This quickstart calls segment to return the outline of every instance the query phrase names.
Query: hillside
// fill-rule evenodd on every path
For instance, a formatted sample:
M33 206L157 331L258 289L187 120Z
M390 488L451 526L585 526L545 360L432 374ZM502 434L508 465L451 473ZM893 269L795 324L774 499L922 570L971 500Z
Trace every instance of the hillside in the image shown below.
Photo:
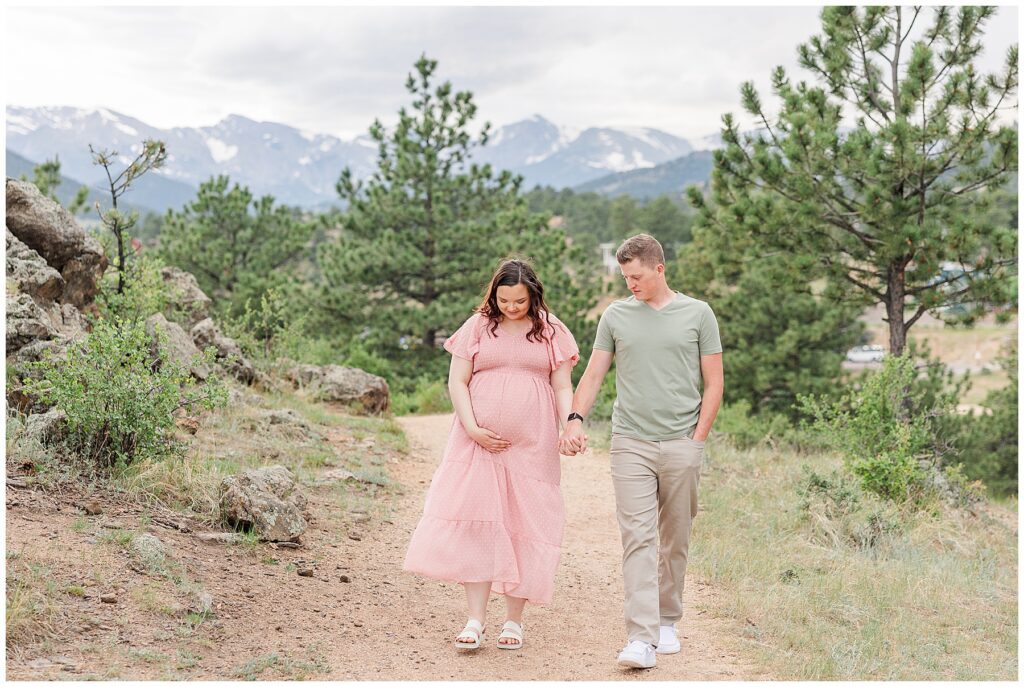
M578 192L594 192L608 196L628 195L641 199L647 199L663 195L681 196L685 187L695 184L703 187L709 183L713 162L712 151L703 150L694 152L653 167L606 175L575 187Z

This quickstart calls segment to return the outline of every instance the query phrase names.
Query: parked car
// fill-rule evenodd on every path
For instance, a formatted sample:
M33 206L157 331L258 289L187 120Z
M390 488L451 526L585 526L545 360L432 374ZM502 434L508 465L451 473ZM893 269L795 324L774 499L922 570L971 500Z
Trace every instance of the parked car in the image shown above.
M884 358L885 354L885 350L882 346L874 345L862 345L849 349L846 355L846 360L850 362L860 363L881 362Z

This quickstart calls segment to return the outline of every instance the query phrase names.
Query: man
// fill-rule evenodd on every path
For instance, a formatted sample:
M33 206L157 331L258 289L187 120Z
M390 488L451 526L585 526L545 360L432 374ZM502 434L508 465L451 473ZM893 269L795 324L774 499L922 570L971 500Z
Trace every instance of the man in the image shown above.
M622 545L627 645L618 656L619 665L637 668L654 668L657 653L676 653L681 649L675 625L682 615L682 596L692 521L697 511L697 490L705 443L721 403L724 387L721 346L716 318L708 304L672 290L665 280L664 250L655 238L642 234L627 239L615 253L620 269L633 296L611 304L601 316L590 362L577 388L560 447L569 456L587 449L583 421L597 397L603 378L616 358L616 396L612 418L611 466Z

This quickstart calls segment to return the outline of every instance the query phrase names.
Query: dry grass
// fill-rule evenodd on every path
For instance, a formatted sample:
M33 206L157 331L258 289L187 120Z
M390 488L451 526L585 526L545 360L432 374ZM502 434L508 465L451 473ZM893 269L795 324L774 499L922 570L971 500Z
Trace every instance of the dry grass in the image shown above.
M399 425L391 418L357 417L309 399L299 394L266 395L264 402L267 408L296 411L311 426L312 433L284 425L277 425L270 429L259 423L260 408L246 405L235 405L202 418L200 430L190 441L189 450L181 459L138 462L117 476L117 483L136 501L164 504L199 516L211 524L218 520L219 485L224 478L249 468L277 464L286 466L295 474L300 484L311 486L321 469L331 466L347 467L366 481L359 484L375 492L390 484L384 465L389 455L407 452L408 445ZM352 501L344 488L338 494L341 503Z
M159 510L170 508L216 526L219 519L219 487L224 478L250 468L278 464L290 468L302 486L312 487L325 467L342 467L354 472L358 480L339 483L331 492L344 511L355 510L376 516L387 513L388 506L375 503L380 495L399 493L391 482L385 465L389 459L408 452L409 446L400 426L393 418L352 416L341 408L327 406L298 393L263 395L261 402L265 408L239 403L200 417L200 428L195 436L178 435L188 446L181 456L141 460L106 479L58 450L25 437L19 417L8 416L6 440L8 470L27 462L35 466L27 481L54 493L71 488L76 492L111 489L137 503ZM269 426L259 417L266 408L296 411L308 425L309 429L283 424Z
M6 646L11 649L55 635L60 614L56 596L62 593L48 568L32 561L23 551L7 551L6 559Z
M850 525L817 509L803 510L795 486L802 481L801 464L810 462L819 474L840 468L841 460L829 455L798 456L765 448L742 453L716 441L710 444L708 467L701 484L701 514L696 518L691 570L699 576L723 588L722 605L712 610L736 621L738 643L745 644L778 678L800 680L1015 680L1017 673L1017 554L1016 507L988 505L977 514L936 507L930 512L902 512L886 504L873 504L876 515L897 521L902 527L861 546L844 534Z

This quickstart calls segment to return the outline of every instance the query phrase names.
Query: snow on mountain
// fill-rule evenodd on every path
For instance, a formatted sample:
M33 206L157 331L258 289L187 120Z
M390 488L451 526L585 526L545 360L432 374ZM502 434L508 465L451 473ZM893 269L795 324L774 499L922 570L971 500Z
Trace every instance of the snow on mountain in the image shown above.
M64 175L90 185L100 182L103 172L93 164L88 146L114 151L127 161L147 137L162 140L167 144L168 160L155 174L195 188L213 176L225 174L257 195L270 194L283 203L312 208L338 202L335 185L342 169L349 166L357 178L367 178L376 167L378 144L365 133L350 141L273 122L259 122L234 113L212 126L160 129L108 108L42 107L6 107L7 148L36 163L59 155ZM695 147L682 138L651 128L588 128L581 131L557 125L537 114L529 118L494 129L487 144L474 150L473 162L490 164L496 170L507 169L524 176L525 188L540 184L561 188L575 186L611 173L650 168L689 153Z

